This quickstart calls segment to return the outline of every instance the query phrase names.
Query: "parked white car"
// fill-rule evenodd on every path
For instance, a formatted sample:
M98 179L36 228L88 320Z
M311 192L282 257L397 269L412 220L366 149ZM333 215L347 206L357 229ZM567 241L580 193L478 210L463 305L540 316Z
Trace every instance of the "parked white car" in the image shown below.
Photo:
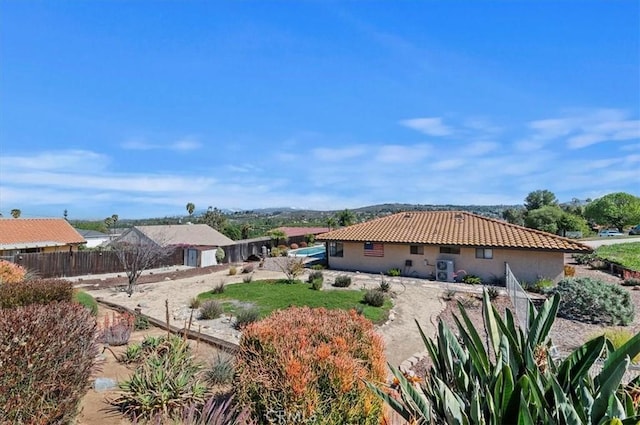
M620 232L615 229L603 229L598 232L598 236L601 237L611 237L624 236L624 234Z

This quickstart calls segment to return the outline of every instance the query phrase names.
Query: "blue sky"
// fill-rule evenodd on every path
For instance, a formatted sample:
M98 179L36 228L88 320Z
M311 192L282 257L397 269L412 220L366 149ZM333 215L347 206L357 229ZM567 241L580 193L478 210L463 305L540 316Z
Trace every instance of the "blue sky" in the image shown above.
M331 210L387 202L442 204L516 204L535 189L550 189L562 200L595 198L618 190L640 195L640 3L636 1L219 1L0 1L0 212L5 216L18 207L23 217L60 216L66 208L70 218L102 218L115 213L123 219L185 214L185 203L233 209L292 207Z

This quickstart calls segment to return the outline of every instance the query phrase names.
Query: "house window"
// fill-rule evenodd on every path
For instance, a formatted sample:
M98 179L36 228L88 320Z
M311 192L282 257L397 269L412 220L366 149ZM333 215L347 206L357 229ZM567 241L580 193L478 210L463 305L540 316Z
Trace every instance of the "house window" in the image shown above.
M343 243L339 242L330 242L329 245L329 255L332 257L343 257Z
M415 255L424 255L424 246L420 245L411 245L410 248L410 254Z
M384 244L375 242L365 242L364 245L364 256L380 257L384 257Z
M459 255L460 253L460 247L452 246L442 246L439 248L439 252L442 254L454 254Z
M493 251L492 249L484 248L477 248L475 257L481 259L492 259L493 257Z

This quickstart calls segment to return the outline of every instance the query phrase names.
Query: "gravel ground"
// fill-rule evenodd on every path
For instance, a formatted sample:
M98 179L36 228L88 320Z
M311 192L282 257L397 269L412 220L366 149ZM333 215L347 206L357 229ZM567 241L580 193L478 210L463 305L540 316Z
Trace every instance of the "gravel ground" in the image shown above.
M603 333L605 329L624 329L634 334L640 332L640 290L625 288L630 292L636 311L635 320L628 326L608 326L582 323L574 320L556 318L550 334L552 340L560 355L567 354L593 337ZM567 256L566 263L576 268L575 277L593 277L611 283L620 284L622 279L602 270L592 269L591 267L574 263L571 256ZM470 298L468 294L457 294L455 298L446 302L446 307L438 317L438 319L449 325L451 329L455 329L454 313L459 316L457 300ZM484 328L479 299L475 298L475 305L467 309L468 315L481 335L484 336ZM425 357L413 366L412 370L419 376L424 376L430 364L430 360ZM510 300L505 296L500 296L493 303L502 314L506 308L512 308ZM537 294L531 294L534 298Z

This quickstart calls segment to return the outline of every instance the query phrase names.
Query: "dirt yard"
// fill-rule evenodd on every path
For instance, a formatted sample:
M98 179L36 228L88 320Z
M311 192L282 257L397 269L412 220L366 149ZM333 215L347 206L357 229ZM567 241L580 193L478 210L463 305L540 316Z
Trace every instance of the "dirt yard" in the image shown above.
M126 418L109 404L109 400L117 396L118 390L97 391L91 387L81 402L80 412L76 420L76 425L130 425L131 421ZM98 377L110 378L119 382L128 378L132 372L133 367L122 364L117 361L113 353L119 355L125 350L126 346L110 347L113 352L107 350L103 352L104 345L99 344L101 354L96 366L96 370L91 381ZM206 367L219 351L204 342L190 341L191 346L195 356ZM148 330L134 331L131 336L130 343L140 342L147 336L155 336L166 335L167 331L151 326ZM114 312L100 305L98 316L98 323L101 324L105 315L110 315Z

